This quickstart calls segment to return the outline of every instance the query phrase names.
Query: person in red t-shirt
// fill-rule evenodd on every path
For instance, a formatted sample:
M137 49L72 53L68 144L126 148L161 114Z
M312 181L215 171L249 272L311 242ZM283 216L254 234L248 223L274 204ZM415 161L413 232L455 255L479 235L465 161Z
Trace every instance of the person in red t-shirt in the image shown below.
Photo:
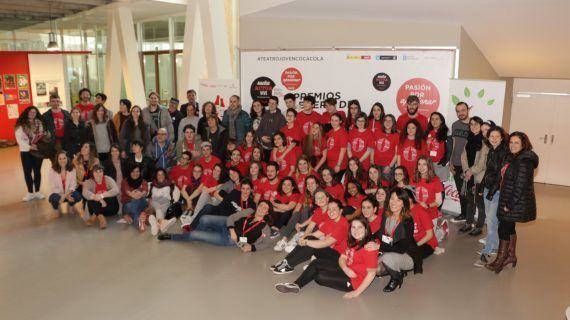
M306 177L310 175L318 175L314 170L311 165L307 156L302 154L297 160L296 168L293 177L295 181L300 193L304 193L304 185Z
M417 120L420 125L421 125L422 131L426 131L428 122L427 118L419 112L420 101L418 97L414 95L409 95L406 101L407 114L406 112L398 117L397 124L397 128L399 132L402 132L409 121L413 119Z
M345 196L345 200L346 204L347 204L343 210L343 214L349 221L353 219L361 214L361 204L362 200L366 198L362 189L358 183L353 180L349 180L346 187Z
M365 114L363 113L356 116L356 127L349 132L349 142L347 150L347 154L349 158L353 157L357 157L362 165L366 171L370 166L370 159L372 154L374 150L374 138L372 133L367 127L367 119Z
M400 141L398 147L397 154L398 156L397 165L406 167L408 173L413 174L415 171L418 158L427 153L427 147L425 141L422 139L423 133L419 124L416 120L411 119L406 126L406 130L400 134Z
M431 115L427 130L424 134L426 142L428 156L431 158L434 164L434 168L437 176L443 181L447 180L449 173L449 169L447 166L446 150L447 152L446 144L449 130L445 122L444 116L438 112L433 112Z
M287 153L293 150L295 156L299 156L302 152L300 145L302 140L303 134L300 129L295 120L298 112L293 109L288 109L285 116L286 120L286 125L281 128L280 131L283 132L286 138Z
M244 177L248 174L248 170L249 168L247 164L242 160L242 155L239 149L234 149L231 153L230 161L226 162L226 168L235 167L238 169L241 176Z
M381 177L380 168L374 165L369 168L368 173L368 177L364 186L363 187L365 191L365 194L370 195L374 195L378 189L383 187L384 180Z
M333 128L332 127L330 123L330 119L333 114L338 114L341 118L343 122L343 124L346 120L346 114L345 112L341 110L337 110L336 106L338 101L334 98L328 98L324 101L325 111L322 115L321 113L321 123L324 128L325 133L329 131Z
M349 131L351 130L355 127L356 119L357 116L362 113L361 105L360 104L358 100L355 99L353 100L348 101L347 106L348 104L348 113L346 121L343 122L345 130Z
M373 281L375 277L378 264L378 251L367 251L364 246L372 239L372 233L366 219L361 217L350 222L350 233L347 232L347 244L337 261L330 259L318 258L312 261L298 279L292 283L280 283L276 285L276 289L282 293L297 293L306 285L314 280L320 285L347 292L343 297L345 299L351 299L357 297L368 288ZM303 240L311 244L318 240ZM284 264L289 265L290 261L286 259ZM282 270L287 268L276 269Z
M209 142L202 142L201 147L201 151L202 155L198 162L202 166L204 170L204 176L211 176L213 171L214 166L217 164L221 164L221 160L217 157L212 154L212 144Z
M342 179L343 185L346 188L347 183L352 180L358 183L360 187L364 188L366 184L367 179L366 178L366 171L363 167L358 158L354 157L349 159L347 169Z
M323 152L326 148L326 141L324 131L322 125L318 123L316 123L311 126L310 134L305 137L302 142L302 148L303 154L307 156L310 160L311 165L314 167L322 161L323 163L327 160L323 160ZM317 170L317 168L314 169Z
M430 256L438 245L438 242L435 236L434 231L434 227L432 221L429 216L428 213L422 206L418 205L411 204L412 206L410 213L414 221L414 238L417 244L418 248L421 252L422 258L424 259Z
M369 224L371 233L374 234L380 229L381 225L381 218L378 214L380 210L379 209L379 205L377 201L371 198L367 197L361 201L361 206L362 216L366 219Z
M311 127L313 123L321 123L321 115L313 110L316 100L313 96L309 95L304 97L303 102L303 107L302 111L298 113L296 119L297 125L302 131L302 138L309 134Z
M333 199L337 199L343 203L344 201L344 194L345 190L342 184L338 182L331 169L327 167L325 167L319 172L322 179L324 188L330 195Z
M271 202L273 206L273 211L270 215L272 228L280 229L287 224L293 212L293 210L297 205L301 199L301 195L297 189L295 180L291 177L286 177L280 181L277 195Z
M382 174L385 180L390 181L392 180L392 169L395 165L397 161L397 150L400 138L395 127L395 119L393 115L389 114L384 117L383 124L383 129L375 131L374 138L375 144L371 162L376 165L380 166Z
M381 216L381 215L384 211L384 207L386 202L387 196L388 195L387 188L379 188L376 192L374 198L378 203L378 215Z
M170 172L169 175L170 180L175 183L177 187L181 190L184 185L188 185L191 179L192 175L192 171L193 165L190 160L193 157L189 151L184 151L179 160L179 164L173 167Z
M270 155L270 161L276 161L279 165L279 178L282 178L293 175L295 168L296 157L294 152L287 148L286 142L286 138L283 132L278 132L273 135L273 141L274 147Z
M266 178L263 178L256 189L254 196L254 202L258 204L260 200L265 200L270 201L274 200L278 193L279 180L278 175L279 165L275 162L271 161L267 164L266 173Z
M420 156L417 162L417 170L415 170L411 183L415 188L415 198L420 206L424 207L429 214L430 218L436 222L439 216L438 208L442 203L442 192L444 191L442 182L435 174L433 164L430 158L426 156Z
M255 194L262 180L263 176L263 168L261 163L257 161L251 161L248 167L248 174L245 176L252 182L253 188L252 193Z
M368 116L368 127L373 134L377 131L382 131L383 128L382 128L385 115L384 106L379 102L375 102L377 103L374 103L370 112Z
M89 119L89 114L94 108L94 104L90 102L91 96L91 91L87 88L82 88L79 92L78 96L79 94L80 101L75 106L75 107L79 108L81 112L81 116L84 121L88 121Z
M337 177L337 179L341 179L347 164L347 158L346 151L348 143L348 133L341 127L342 121L340 116L336 115L331 116L331 120L332 130L327 133L327 146L325 150L323 150L323 156L314 169L319 170L326 161L328 167L331 168Z
M253 149L255 145L255 132L253 131L247 131L241 145L237 148L240 150L243 162L248 163L250 162L252 154Z

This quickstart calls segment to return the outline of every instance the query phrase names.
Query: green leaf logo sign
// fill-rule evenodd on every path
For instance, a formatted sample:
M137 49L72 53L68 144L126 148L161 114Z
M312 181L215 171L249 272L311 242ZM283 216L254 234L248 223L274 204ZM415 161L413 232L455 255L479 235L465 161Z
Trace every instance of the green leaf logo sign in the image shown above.
M495 102L495 99L491 99L487 100L485 98L485 91L486 90L482 89L477 93L477 97L482 100L484 101L482 102L488 106L493 106ZM455 95L451 95L451 99L453 104L455 105L461 101L464 100ZM471 90L467 87L465 87L463 92L465 98L470 98L471 96Z

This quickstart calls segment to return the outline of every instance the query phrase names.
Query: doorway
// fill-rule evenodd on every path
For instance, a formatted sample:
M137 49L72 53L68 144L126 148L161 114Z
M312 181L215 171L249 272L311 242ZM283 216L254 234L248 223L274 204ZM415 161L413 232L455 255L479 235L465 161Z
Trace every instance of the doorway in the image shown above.
M177 97L177 84L178 82L177 71L180 71L179 60L181 65L182 50L177 50L171 51L165 50L163 51L150 51L142 52L141 65L146 96L153 91L158 93L160 102L162 105L166 105L171 97Z

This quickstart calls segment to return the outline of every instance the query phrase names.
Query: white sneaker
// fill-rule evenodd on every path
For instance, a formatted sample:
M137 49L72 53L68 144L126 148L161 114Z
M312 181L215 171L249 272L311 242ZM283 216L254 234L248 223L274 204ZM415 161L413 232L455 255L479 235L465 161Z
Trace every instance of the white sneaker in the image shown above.
M28 193L23 197L22 201L27 202L28 202L34 199L35 197L33 193Z
M273 249L274 251L278 252L282 252L285 248L287 245L287 243L283 237L282 239L277 242Z
M301 232L296 233L294 236L290 241L291 243L291 241L295 243L299 243L298 242L304 234L305 233L301 231Z
M292 243L294 244L288 243L285 247L284 249L286 251L284 252L291 253L297 245L297 243Z
M33 195L34 197L35 198L41 200L45 199L45 197L41 192L37 192Z
M481 237L478 241L480 244L485 245L486 245L486 239L484 236L482 239Z
M154 215L150 215L148 219L148 221L151 227L151 233L154 237L155 236L158 234L159 228L157 220L155 216Z
M175 224L177 219L176 217L175 217L168 220L163 220L163 222L160 227L160 232L164 233L168 231L167 230Z

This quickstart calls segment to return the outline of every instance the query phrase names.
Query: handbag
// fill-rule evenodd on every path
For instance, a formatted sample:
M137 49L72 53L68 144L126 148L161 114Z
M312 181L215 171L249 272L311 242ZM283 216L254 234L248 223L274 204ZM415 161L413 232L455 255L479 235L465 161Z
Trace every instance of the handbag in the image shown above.
M174 186L172 183L170 186L170 204L165 214L165 219L180 218L183 214L184 213L183 206L185 202L184 198L182 196L178 201L174 201L173 196Z

